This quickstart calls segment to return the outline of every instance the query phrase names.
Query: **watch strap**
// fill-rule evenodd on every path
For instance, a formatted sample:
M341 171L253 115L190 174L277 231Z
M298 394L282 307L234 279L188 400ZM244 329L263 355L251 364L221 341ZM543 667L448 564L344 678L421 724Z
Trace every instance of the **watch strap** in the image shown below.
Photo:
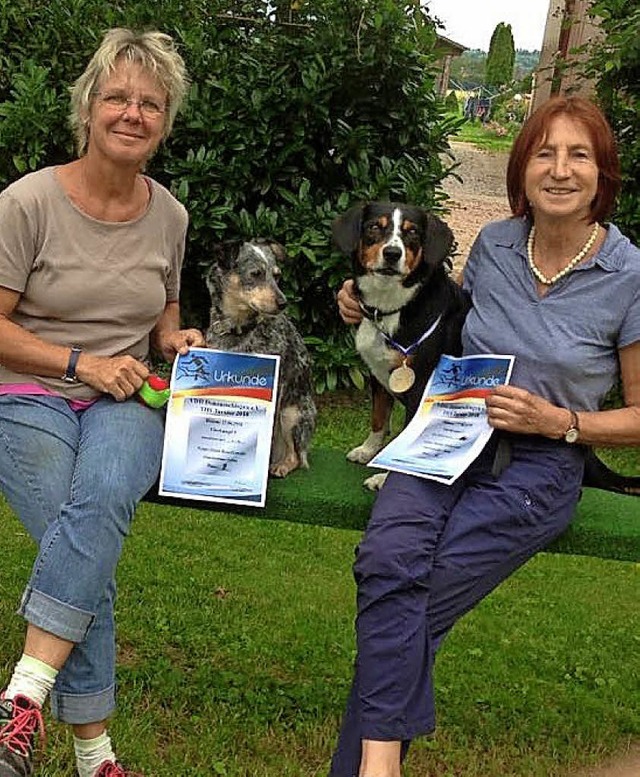
M571 421L570 425L564 434L564 438L567 443L573 443L577 442L580 432L579 422L579 418L575 410L569 410L571 417Z
M72 346L66 370L64 374L61 378L64 381L68 383L78 383L78 378L76 374L76 366L82 349L76 346Z

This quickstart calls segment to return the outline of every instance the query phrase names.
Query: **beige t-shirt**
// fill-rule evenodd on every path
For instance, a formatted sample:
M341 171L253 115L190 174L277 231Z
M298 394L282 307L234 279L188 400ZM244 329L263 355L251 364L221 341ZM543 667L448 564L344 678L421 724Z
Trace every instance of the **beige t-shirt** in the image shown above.
M22 294L11 320L48 342L71 347L75 345L93 355L112 356L129 354L138 359L147 358L149 348L149 335L168 302L177 301L188 219L186 210L163 186L148 178L151 194L147 210L139 217L129 222L103 222L89 216L76 207L67 196L52 166L23 177L0 193L0 285ZM0 384L36 384L70 399L93 399L98 393L85 384L68 384L59 379L14 373L0 364Z

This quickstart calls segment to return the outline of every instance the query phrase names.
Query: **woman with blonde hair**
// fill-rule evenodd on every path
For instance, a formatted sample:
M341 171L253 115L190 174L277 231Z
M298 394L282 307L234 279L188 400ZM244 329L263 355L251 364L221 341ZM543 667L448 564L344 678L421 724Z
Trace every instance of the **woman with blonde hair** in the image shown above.
M73 727L78 777L124 777L131 774L117 761L105 722L115 709L115 571L137 504L157 478L161 459L164 415L136 401L136 393L150 373L147 360L151 350L167 361L205 342L199 330L181 330L178 298L187 224L186 210L166 189L144 174L145 165L169 131L188 86L184 64L170 37L160 32L109 31L72 90L72 123L80 156L72 162L26 175L0 193L0 488L39 550L19 610L27 623L23 653L0 697L0 777L26 777L33 773L34 741L43 734L42 706L49 695L54 716Z

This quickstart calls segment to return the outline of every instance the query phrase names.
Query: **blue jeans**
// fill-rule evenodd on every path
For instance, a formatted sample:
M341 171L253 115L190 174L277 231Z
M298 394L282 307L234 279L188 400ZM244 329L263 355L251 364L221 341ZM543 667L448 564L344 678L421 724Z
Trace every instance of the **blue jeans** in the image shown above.
M542 438L512 435L512 462L497 478L491 473L497 439L496 435L460 479L450 486L411 476L391 472L377 499L364 536L358 548L353 572L357 583L357 655L355 675L329 777L356 777L360 765L362 739L403 742L402 755L417 735L431 732L435 726L433 671L436 649L457 620L531 557L562 533L571 521L580 493L584 463L583 448Z
M28 622L76 645L58 676L51 697L53 715L66 723L79 724L105 720L115 708L115 641L114 612L116 566L137 505L156 479L161 461L164 426L164 412L150 409L133 399L119 403L105 396L84 411L74 412L64 399L49 396L0 395L0 482L3 493L39 549L19 610Z

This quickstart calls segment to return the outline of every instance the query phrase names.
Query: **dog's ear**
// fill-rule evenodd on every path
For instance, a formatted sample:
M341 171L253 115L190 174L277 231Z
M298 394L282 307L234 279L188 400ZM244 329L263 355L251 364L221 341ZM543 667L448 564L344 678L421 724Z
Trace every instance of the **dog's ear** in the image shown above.
M238 241L226 241L220 243L214 244L212 251L212 257L210 266L205 275L205 281L210 292L216 290L220 287L222 278L227 276L229 272L232 268L238 253L241 243Z
M357 248L361 237L362 219L365 207L362 203L352 207L343 214L335 219L332 225L332 234L333 240L337 248L344 254L350 256Z
M282 264L288 257L285 246L272 238L258 237L251 241L253 245L260 247L266 247L273 253L276 264Z
M272 251L278 264L285 262L287 258L287 253L285 247L280 243L274 240L269 239L265 241Z
M228 240L214 245L211 269L218 268L224 271L230 271L235 262L241 245L241 241L235 240Z
M454 236L452 231L448 225L440 218L432 214L427 214L427 227L423 249L425 257L429 263L434 264L438 266L446 262L452 251L454 244Z

